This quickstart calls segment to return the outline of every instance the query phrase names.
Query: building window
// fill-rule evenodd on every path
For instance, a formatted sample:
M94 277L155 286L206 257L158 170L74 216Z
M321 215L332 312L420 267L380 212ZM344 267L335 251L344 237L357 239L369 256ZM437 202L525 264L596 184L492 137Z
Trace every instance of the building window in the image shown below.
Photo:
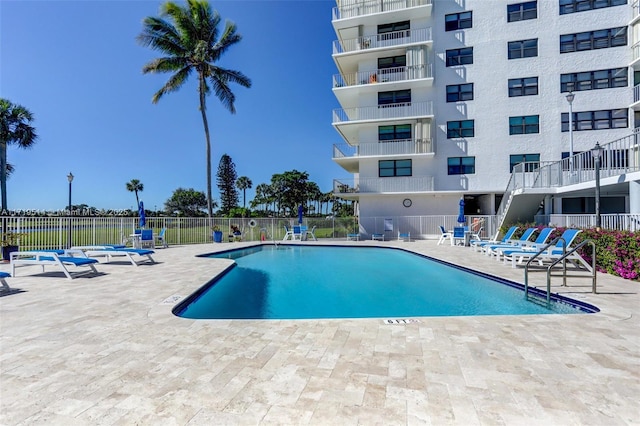
M559 0L560 11L560 15L573 13L609 7L627 4L627 0Z
M407 159L403 160L379 160L379 177L412 176L412 160Z
M473 83L466 83L468 84L452 85L446 85L446 98L447 102L455 102L462 101L473 100Z
M388 107L406 106L411 103L411 90L401 90L397 91L378 92L378 106L390 106Z
M560 35L560 53L566 53L615 47L627 45L627 27L613 28L580 33Z
M510 155L510 165L509 172L512 173L515 166L520 163L525 163L524 168L524 172L532 172L539 168L540 154L517 154L515 155ZM522 171L521 167L518 171Z
M445 31L451 31L472 28L472 14L471 10L466 12L463 12L445 15Z
M534 95L538 95L538 77L531 77L527 78L509 79L508 84L509 97L530 96Z
M404 21L398 22L378 25L377 30L377 41L379 42L407 37L411 36L410 35L410 21Z
M474 137L475 133L474 126L474 120L464 120L460 121L447 121L447 139Z
M516 59L530 57L536 57L538 53L537 39L531 39L527 40L522 40L518 41L508 42L508 59Z
M446 66L466 65L473 64L473 47L465 47L465 48L446 50Z
M448 171L448 175L473 174L475 174L475 157L450 157L447 159Z
M508 22L513 22L532 19L537 19L537 1L528 1L530 2L519 3L507 5L508 18Z
M625 109L590 111L574 112L572 122L574 131L580 131L628 128L628 115L626 107ZM562 113L561 117L562 123L562 132L567 132L569 129L569 113Z
M561 92L580 91L624 87L628 87L628 72L627 68L617 68L605 70L591 71L577 73L561 74Z
M387 141L402 140L411 139L411 124L403 124L401 125L394 125L378 126L378 141Z
M406 55L401 55L399 56L395 56L382 58L378 58L378 69L386 69L391 68L406 67Z
M509 117L509 135L530 134L539 133L539 115L533 115L531 116L523 116Z

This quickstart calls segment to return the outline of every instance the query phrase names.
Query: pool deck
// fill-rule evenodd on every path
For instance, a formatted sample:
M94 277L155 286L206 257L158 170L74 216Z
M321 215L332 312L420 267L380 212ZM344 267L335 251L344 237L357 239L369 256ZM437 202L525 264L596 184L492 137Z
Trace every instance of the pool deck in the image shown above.
M600 307L601 313L578 315L451 317L421 317L410 323L386 324L383 319L268 321L182 319L172 315L171 308L227 266L230 260L198 258L194 255L241 246L249 243L225 243L156 249L156 265L98 264L100 275L69 280L59 273L40 275L38 267L18 268L18 277L6 279L15 291L0 297L0 425L159 425L282 424L305 425L353 424L416 425L640 425L640 283L598 273L598 294L592 294L590 279L571 278L567 287L553 285L553 291ZM523 283L523 270L511 268L464 247L437 246L435 241L375 242L382 246L397 246ZM544 285L543 273L535 273L532 282L538 287ZM340 242L340 244L365 245L372 242ZM9 264L1 264L0 270L10 272ZM313 265L321 275L323 265Z

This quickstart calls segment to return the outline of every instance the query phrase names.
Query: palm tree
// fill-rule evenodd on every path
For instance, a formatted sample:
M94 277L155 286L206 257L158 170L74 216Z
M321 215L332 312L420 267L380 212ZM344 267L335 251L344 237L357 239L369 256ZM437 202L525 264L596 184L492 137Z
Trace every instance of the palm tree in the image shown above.
M170 1L163 4L160 11L161 17L146 17L143 22L143 31L137 38L140 44L161 52L165 56L151 61L143 67L143 73L173 73L162 88L153 95L152 102L157 103L163 95L176 91L182 87L192 73L197 73L200 111L202 116L206 141L207 183L207 204L209 220L213 217L211 168L211 149L209 129L206 112L206 95L213 91L224 107L235 115L235 96L229 87L229 83L236 83L247 88L251 86L251 80L240 72L219 67L215 64L231 46L241 41L241 35L236 33L236 25L227 21L222 32L218 28L222 19L217 11L213 12L207 0L187 0L187 4L182 6Z
M242 176L237 179L236 184L237 188L243 191L243 208L246 208L246 189L251 189L252 187L252 182L249 178L245 176Z
M126 189L130 192L135 192L136 200L136 206L140 206L139 198L138 196L138 192L142 192L144 189L144 185L137 179L132 179L130 182L126 183Z
M34 128L30 125L33 120L33 116L31 112L23 106L15 104L6 99L0 98L0 184L2 211L6 211L7 207L7 202L6 183L8 172L14 168L7 164L7 146L13 144L25 149L33 146L38 138Z

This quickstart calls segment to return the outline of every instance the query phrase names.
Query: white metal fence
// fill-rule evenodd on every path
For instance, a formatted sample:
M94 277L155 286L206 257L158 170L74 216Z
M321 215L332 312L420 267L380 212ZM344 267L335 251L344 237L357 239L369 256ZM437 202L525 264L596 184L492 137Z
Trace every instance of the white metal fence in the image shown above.
M121 244L138 226L138 217L0 217L0 222L5 230L21 234L19 247L23 250L60 249L80 245ZM399 232L405 233L410 232L412 239L424 239L437 238L440 234L440 225L449 230L458 225L456 215L361 217L349 217L303 218L303 224L310 229L314 228L317 239L343 239L350 233L360 233L363 239L374 233L383 233L390 239L396 239ZM207 218L148 217L146 227L152 229L157 233L163 228L167 229L165 236L170 245L212 243L212 232ZM214 218L211 222L223 232L223 241L227 241L232 224L241 227L244 241L283 240L286 225L290 227L297 223L297 218ZM572 227L587 228L595 226L595 215L584 214L580 215L536 215L536 223L560 227ZM640 231L640 214L601 214L602 229ZM466 216L466 226L482 219L483 226L482 237L492 237L497 230L496 216L486 215Z

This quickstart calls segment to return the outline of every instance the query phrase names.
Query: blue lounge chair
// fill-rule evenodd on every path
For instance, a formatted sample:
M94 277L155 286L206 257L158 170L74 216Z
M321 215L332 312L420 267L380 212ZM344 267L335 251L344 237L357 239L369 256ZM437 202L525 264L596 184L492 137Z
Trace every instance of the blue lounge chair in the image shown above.
M496 255L498 261L500 260L503 252L507 250L515 250L521 248L527 250L534 250L542 247L546 244L549 237L555 228L548 227L542 229L539 233L536 239L531 244L529 241L519 242L521 241L516 242L516 245L503 245L491 246L491 255Z
M156 235L155 236L155 241L158 245L162 245L162 247L167 248L168 244L166 238L166 232L167 228L162 228L160 232Z
M477 240L471 241L471 245L477 250L475 251L481 251L485 245L498 244L503 244L510 240L518 228L517 226L511 226L507 231L502 239L503 240L496 240L498 233L497 233L495 238L491 240L483 241L479 241Z
M87 257L80 251L64 251L62 256L58 251L19 251L11 253L10 259L12 271L11 275L15 277L16 273L15 271L17 267L36 265L40 265L43 273L45 266L55 266L60 268L68 279L72 279L80 275L91 273L98 273L94 265L99 261ZM87 267L89 270L77 271L70 271L66 266Z
M510 261L514 269L518 263L523 263L524 260L537 256L541 264L545 260L551 260L559 258L566 252L570 250L571 245L581 230L573 229L566 229L561 236L556 239L556 244L544 250L538 249L523 249L505 250L503 253L505 263ZM566 259L575 264L580 264L584 266L590 271L591 267L578 253L574 253Z
M9 273L5 272L1 271L3 272L0 272L0 284L2 284L2 291L7 291L11 290L11 289L6 281L6 278L11 276Z
M494 254L493 251L500 247L507 247L516 248L527 243L536 230L538 228L532 227L525 230L520 239L516 240L509 240L504 243L496 244L488 244L481 247L481 250L485 252L487 256Z
M150 247L151 249L155 248L155 240L152 229L142 229L141 233L140 242L140 248Z
M93 258L97 258L102 257L106 258L106 262L111 262L114 257L125 257L132 265L137 266L145 262L156 263L151 255L155 253L153 250L147 249L126 248L121 246L103 245L94 245L92 246L80 246L72 247L72 250L77 250L82 252L86 257ZM142 258L141 260L136 260L134 256Z

